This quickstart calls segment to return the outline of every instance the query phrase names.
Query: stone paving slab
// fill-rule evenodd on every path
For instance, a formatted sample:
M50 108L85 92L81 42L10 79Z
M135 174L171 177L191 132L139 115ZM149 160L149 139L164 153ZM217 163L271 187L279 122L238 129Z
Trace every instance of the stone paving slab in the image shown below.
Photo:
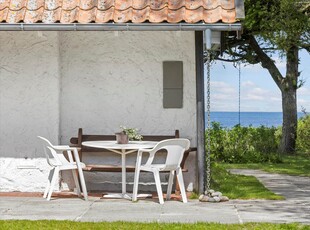
M181 223L202 222L234 223L255 222L277 222L282 223L297 222L310 224L310 201L306 202L302 201L275 201L253 200L249 201L239 200L235 200L223 203L202 203L196 200L190 202L186 204L178 201L168 201L161 205L153 201L147 201L141 200L136 203L125 200L102 200L98 198L92 198L87 202L77 198L63 198L55 199L49 202L41 198L24 198L0 197L0 219L20 219L37 220L50 219L57 220L90 221L94 222L103 221L128 221L151 222L183 222Z
M1 197L0 200L1 209L0 210L0 219L21 219L36 220L40 219L63 220L74 220L88 210L92 202L85 202L79 199L55 199L48 202L42 198L29 198L31 197L24 198L20 197L16 198L10 197Z
M233 204L225 203L218 204L206 203L202 203L196 200L185 204L178 201L166 201L163 206L153 201L147 201L141 200L137 202L133 202L125 200L104 200L97 198L93 198L86 202L77 198L65 198L55 199L49 202L41 198L24 198L0 197L1 210L0 213L0 219L4 220L9 219L17 219L40 220L48 219L57 220L88 221L94 222L103 221L128 221L151 222L178 222L183 223L206 222L235 223L240 223L237 213ZM14 205L10 205L13 200Z
M235 205L239 215L242 222L275 222L280 223L297 222L301 223L310 224L310 202L298 201L280 201L258 200L253 201L232 201Z
M79 219L81 221L137 221L150 222L154 222L158 221L161 211L161 206L154 202L147 202L149 203L140 202L134 203L130 201L124 200L98 200L93 203L88 212Z
M236 174L254 176L268 189L277 194L284 196L287 200L279 201L239 201L235 201L241 220L246 222L251 221L269 221L282 223L293 222L298 222L306 224L310 224L310 194L309 190L310 182L310 177L292 176L283 174L269 173L261 170L241 169L231 169L230 172Z
M287 198L284 200L279 201L261 200L234 200L222 203L203 203L196 200L190 200L187 204L177 201L166 201L164 205L159 204L153 200L140 200L137 202L132 202L128 200L111 200L101 199L97 197L90 197L88 202L78 198L55 198L48 202L44 199L40 197L0 197L0 219L19 219L40 220L47 219L81 221L127 221L150 222L180 222L184 223L201 222L233 223L260 222L288 223L295 222L310 224L310 208L309 177L297 177L278 174L271 174L258 170L237 170L233 169L232 173L255 176L269 189Z

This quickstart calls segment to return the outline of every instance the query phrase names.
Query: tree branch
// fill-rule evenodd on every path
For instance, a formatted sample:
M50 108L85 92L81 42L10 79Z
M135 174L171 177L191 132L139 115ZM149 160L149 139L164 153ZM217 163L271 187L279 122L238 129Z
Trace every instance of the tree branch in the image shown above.
M244 60L244 58L232 59L226 59L218 57L217 57L214 59L221 61L230 62L231 63L240 61Z
M249 44L254 51L257 55L258 58L261 63L262 67L268 70L271 76L279 88L282 90L282 83L285 79L280 72L276 66L273 60L265 53L263 51L259 45L258 44L254 36L250 34L249 39L250 37Z
M307 44L303 44L305 45L301 45L301 48L305 49L310 55L310 43L309 45Z

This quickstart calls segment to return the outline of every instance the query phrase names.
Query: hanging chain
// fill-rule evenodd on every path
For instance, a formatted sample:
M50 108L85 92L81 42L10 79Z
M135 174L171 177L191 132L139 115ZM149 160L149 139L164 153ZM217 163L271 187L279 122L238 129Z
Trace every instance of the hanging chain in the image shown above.
M239 109L239 115L238 113L239 117L239 127L241 124L241 64L239 61L238 66L238 68L239 72L238 70L239 76L238 74L239 80L239 96L238 94L239 98L239 105L238 103Z
M206 189L209 190L210 190L211 171L210 164L211 145L211 128L210 109L210 75L211 61L211 57L210 50L207 50L207 145L206 168L207 177L206 178Z

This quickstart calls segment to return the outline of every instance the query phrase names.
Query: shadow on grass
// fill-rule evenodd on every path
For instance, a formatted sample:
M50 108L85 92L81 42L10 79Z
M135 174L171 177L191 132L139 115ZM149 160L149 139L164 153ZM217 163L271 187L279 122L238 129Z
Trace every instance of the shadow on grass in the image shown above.
M266 172L275 173L285 174L297 176L310 176L310 156L308 155L295 155L293 156L284 156L283 158L283 162L281 163L260 163L238 164L221 164L224 168L229 169L260 169L266 171Z
M281 200L285 199L284 197L279 195L275 194L266 188L253 176L235 175L228 172L226 166L217 163L213 163L211 167L212 175L211 187L216 190L221 191L224 195L229 197L231 199L258 199L277 200Z

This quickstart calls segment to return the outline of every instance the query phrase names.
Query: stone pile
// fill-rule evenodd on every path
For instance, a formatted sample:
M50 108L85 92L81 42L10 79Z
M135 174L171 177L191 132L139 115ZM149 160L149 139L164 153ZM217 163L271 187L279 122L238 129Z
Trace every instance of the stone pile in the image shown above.
M222 193L218 191L215 192L214 190L206 190L204 194L200 195L199 200L199 201L204 202L222 202L229 201L229 198L226 196L222 196Z

